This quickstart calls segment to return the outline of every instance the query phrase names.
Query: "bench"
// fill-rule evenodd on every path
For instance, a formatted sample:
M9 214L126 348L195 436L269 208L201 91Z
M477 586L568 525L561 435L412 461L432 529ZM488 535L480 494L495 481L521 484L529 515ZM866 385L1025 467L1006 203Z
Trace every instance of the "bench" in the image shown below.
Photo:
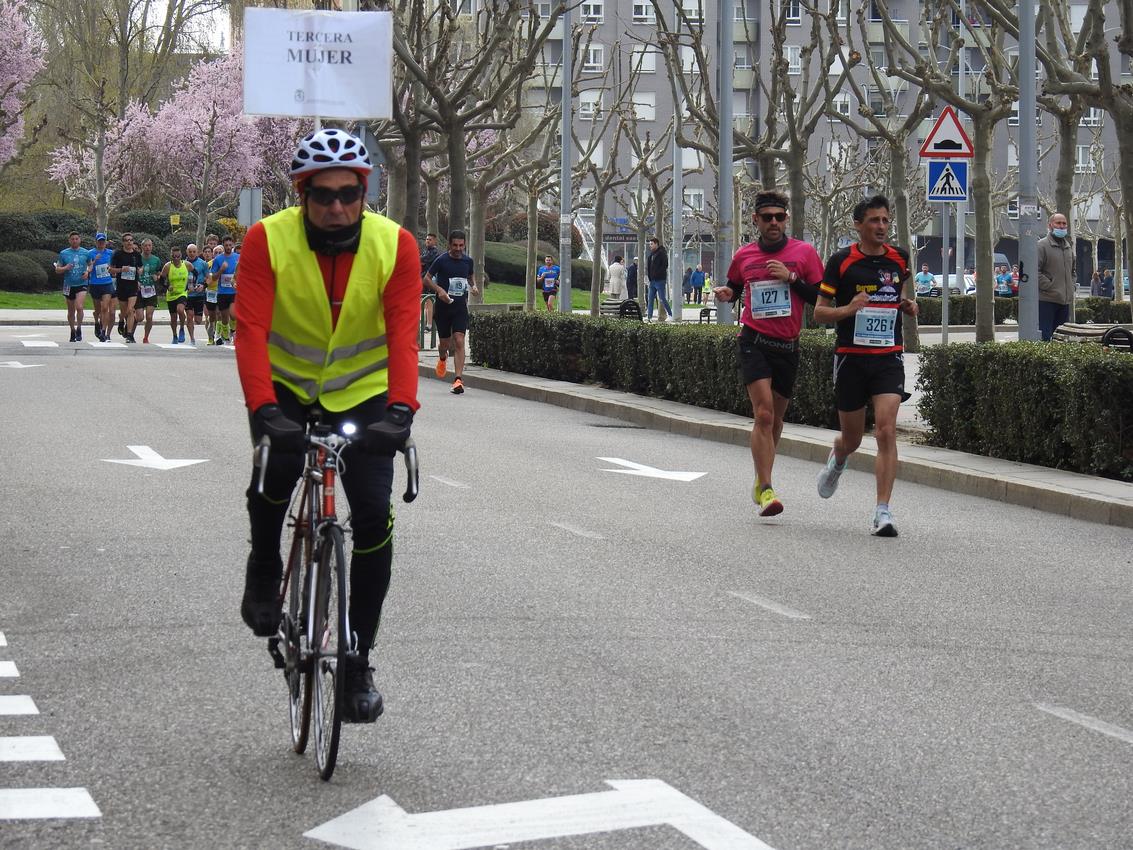
M601 303L599 309L599 315L604 317L636 320L643 322L643 318L640 307L636 301L629 299L622 301L614 299L608 299Z
M716 311L716 307L705 307L700 310L699 313L698 323L707 324L715 323Z
M1056 328L1053 335L1054 341L1069 342L1090 342L1133 353L1133 331L1130 326L1124 325L1088 323L1066 323Z

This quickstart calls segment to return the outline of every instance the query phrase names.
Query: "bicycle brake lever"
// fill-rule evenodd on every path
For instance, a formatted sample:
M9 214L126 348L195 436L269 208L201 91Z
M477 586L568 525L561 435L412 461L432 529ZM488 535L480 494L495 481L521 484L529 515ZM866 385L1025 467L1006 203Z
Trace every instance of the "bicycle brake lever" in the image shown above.
M403 496L403 502L410 503L415 500L419 493L419 480L417 451L414 441L409 437L402 449L405 459L407 478L406 490Z
M264 492L264 487L268 457L270 452L270 438L265 435L261 437L254 450L253 461L254 468L258 469L257 482L257 493L262 496Z

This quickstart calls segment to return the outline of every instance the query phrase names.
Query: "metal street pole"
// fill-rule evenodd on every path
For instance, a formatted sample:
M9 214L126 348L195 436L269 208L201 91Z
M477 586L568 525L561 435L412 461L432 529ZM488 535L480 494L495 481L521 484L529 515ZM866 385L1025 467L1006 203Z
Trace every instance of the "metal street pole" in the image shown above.
M683 206L683 171L682 150L678 140L682 107L681 103L676 103L675 110L672 151L672 236L669 249L670 257L669 267L670 273L670 298L673 308L672 320L679 323L683 318L683 224L682 220Z
M950 297L949 284L949 261L948 254L950 235L950 204L946 202L941 204L942 228L942 279L941 302L941 344L948 344L948 338Z
M957 242L955 260L956 277L961 295L965 294L966 284L964 274L966 267L966 202L957 200L954 204L956 216L956 236ZM958 57L959 69L957 88L958 93L961 98L966 97L967 55L967 46L961 46ZM967 19L967 0L960 0L960 10L961 16L960 35L966 38L965 34L964 23Z
M733 208L733 124L734 14L735 0L720 0L718 10L718 26L717 99L719 116L718 188L717 193L718 217L713 275L716 286L725 283L732 252ZM731 303L717 303L717 324L733 324Z
M1018 292L1018 336L1020 340L1039 340L1037 253L1036 239L1038 226L1036 129L1034 119L1036 114L1035 49L1035 0L1019 0L1020 41L1019 62L1020 97L1019 102L1019 190L1018 200L1019 264L1020 276Z
M560 84L561 88L561 147L560 190L560 238L559 259L560 271L559 312L571 313L572 197L572 178L571 171L573 154L571 133L572 125L572 49L573 41L571 4L565 3L562 11L563 41Z

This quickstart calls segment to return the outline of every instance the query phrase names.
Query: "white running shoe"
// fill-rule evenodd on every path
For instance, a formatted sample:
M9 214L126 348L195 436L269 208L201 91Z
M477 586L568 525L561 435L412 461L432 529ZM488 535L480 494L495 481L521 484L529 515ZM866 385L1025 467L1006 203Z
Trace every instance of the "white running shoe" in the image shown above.
M835 493L841 475L845 468L845 461L839 466L835 460L835 453L832 448L824 467L818 476L817 485L818 493L821 498L828 499Z
M871 528L871 534L875 536L884 537L896 537L898 533L892 517L891 513L887 507L878 506L875 511Z

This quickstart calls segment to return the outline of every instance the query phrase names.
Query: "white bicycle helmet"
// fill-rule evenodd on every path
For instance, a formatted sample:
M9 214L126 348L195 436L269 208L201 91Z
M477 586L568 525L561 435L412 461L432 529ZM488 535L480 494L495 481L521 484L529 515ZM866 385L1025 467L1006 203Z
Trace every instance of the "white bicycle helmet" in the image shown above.
M308 134L301 141L292 161L290 172L291 178L298 178L320 170L345 167L367 175L374 169L368 152L362 142L350 133L336 128L325 128Z

